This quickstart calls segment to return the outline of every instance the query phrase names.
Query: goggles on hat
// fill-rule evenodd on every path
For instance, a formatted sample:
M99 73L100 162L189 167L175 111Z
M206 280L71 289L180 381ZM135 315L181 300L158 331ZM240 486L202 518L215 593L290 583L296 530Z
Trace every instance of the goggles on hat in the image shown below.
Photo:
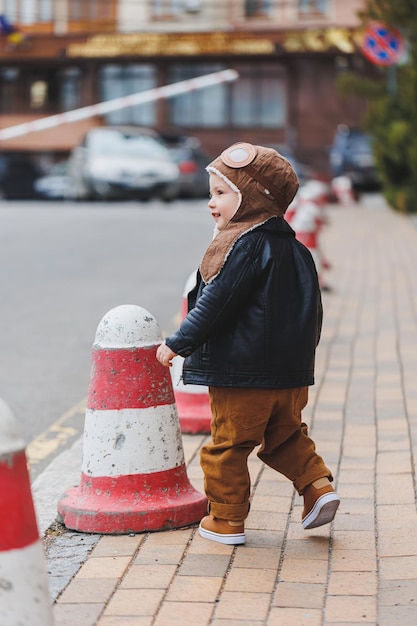
M232 168L241 168L246 166L253 161L257 153L256 147L251 144L243 142L234 144L223 151L220 158L226 165Z
M247 174L263 187L259 190L271 199L279 200L282 195L282 191L262 174L255 169L251 164L257 155L257 147L245 142L239 142L229 147L221 153L220 158L225 165L234 169L244 169Z

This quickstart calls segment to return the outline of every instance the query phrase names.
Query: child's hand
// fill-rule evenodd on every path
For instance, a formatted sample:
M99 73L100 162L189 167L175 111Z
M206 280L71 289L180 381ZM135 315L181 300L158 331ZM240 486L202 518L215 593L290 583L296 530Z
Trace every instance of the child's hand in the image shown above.
M156 357L159 362L163 365L167 367L172 366L172 360L177 354L172 351L164 342L158 348L156 353Z

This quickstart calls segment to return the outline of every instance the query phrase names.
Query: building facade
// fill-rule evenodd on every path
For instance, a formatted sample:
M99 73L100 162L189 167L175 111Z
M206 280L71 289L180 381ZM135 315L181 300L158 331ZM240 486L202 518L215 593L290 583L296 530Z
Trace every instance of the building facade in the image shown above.
M358 11L364 6L362 0L0 0L0 13L13 28L0 36L0 128L67 111L229 68L238 71L239 80L112 112L104 117L96 117L0 142L1 151L24 151L34 154L63 155L80 142L87 129L96 124L136 124L199 137L208 152L215 154L233 141L245 140L257 143L286 144L304 161L323 172L327 166L327 151L337 124L359 125L367 104L354 96L344 99L338 93L336 84L339 73L350 69L364 76L378 71L363 57L360 49L362 34Z

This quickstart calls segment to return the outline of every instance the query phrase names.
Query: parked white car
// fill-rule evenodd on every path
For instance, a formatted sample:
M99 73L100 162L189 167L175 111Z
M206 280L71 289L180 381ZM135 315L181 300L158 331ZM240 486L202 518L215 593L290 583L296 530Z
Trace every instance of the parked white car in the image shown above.
M71 194L73 199L111 199L134 198L146 200L155 197L170 201L178 195L179 183L179 169L157 134L152 129L136 127L99 127L90 130L85 137L83 143L72 151L69 160L68 174L71 180Z
M61 161L54 164L47 173L35 180L34 184L34 188L40 198L56 200L64 200L71 197L71 181L68 175L68 161Z

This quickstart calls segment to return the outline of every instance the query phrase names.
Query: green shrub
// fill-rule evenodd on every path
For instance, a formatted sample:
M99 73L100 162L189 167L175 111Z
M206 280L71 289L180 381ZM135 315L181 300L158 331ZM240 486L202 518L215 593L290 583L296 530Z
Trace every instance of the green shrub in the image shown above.
M393 208L402 213L408 214L417 212L417 190L406 186L398 187L385 186L383 190L383 194L389 205Z

